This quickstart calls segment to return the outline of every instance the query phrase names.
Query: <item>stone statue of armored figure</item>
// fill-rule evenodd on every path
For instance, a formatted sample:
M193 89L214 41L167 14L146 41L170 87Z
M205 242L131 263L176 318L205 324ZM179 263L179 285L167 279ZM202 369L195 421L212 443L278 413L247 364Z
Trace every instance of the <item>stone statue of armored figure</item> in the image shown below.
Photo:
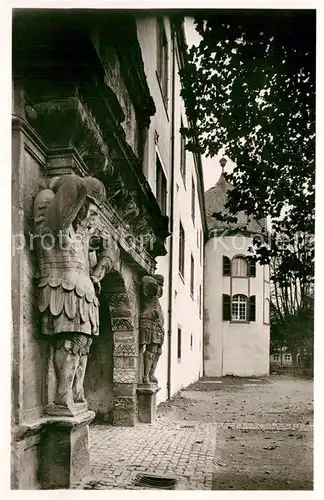
M93 337L99 334L99 302L95 292L100 293L100 281L109 269L110 260L104 251L99 258L96 266L91 270L90 262L91 240L96 233L99 221L99 207L105 196L105 188L100 181L92 177L81 178L75 175L64 175L51 181L48 189L42 189L34 200L34 223L38 235L37 246L39 262L39 310L41 314L41 333L51 341L53 348L53 361L56 377L56 392L54 401L55 405L72 409L78 403L86 403L83 386L89 351Z
M162 347L164 339L164 321L162 309L159 300L163 293L163 288L164 280L163 276L158 274L153 276L145 276L142 278L141 291L140 336L140 348L143 353L143 383L156 383L158 382L154 374L162 351Z

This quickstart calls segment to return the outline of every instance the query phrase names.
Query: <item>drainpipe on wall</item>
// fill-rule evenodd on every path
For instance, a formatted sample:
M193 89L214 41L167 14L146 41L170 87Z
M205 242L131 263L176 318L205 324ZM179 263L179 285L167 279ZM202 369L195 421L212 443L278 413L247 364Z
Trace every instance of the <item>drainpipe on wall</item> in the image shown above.
M201 297L202 303L202 341L201 339L202 345L201 353L202 357L202 376L205 377L205 332L206 328L205 315L205 277L206 273L205 268L206 263L205 256L205 245L207 242L207 238L205 238L205 235L203 230L203 235L201 244L202 244L203 265L202 282L202 299ZM206 345L206 349L207 351L207 347Z
M172 79L171 86L172 88L171 101L171 173L170 183L171 187L170 198L170 234L171 232L170 241L169 262L168 293L168 331L167 335L168 343L168 355L167 378L167 399L171 399L171 354L172 342L171 344L172 336L172 311L173 289L172 285L173 279L173 229L174 207L174 152L175 130L175 37L174 28L171 23L172 49Z

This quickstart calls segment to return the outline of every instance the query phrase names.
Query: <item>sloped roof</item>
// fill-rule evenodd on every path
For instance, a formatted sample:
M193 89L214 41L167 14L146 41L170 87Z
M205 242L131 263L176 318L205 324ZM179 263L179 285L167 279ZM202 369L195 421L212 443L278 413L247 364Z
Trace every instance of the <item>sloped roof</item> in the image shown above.
M224 208L227 201L228 192L234 188L226 179L223 173L222 173L217 183L205 193L205 197L206 215L208 230L222 230L229 229L233 230L241 228L247 232L256 233L261 233L262 227L266 227L266 223L265 219L261 219L258 221L251 216L247 225L248 217L244 212L239 212L237 215L237 222L229 224L218 220L212 216L215 213L221 213L224 215L229 212ZM246 224L246 230L244 227Z

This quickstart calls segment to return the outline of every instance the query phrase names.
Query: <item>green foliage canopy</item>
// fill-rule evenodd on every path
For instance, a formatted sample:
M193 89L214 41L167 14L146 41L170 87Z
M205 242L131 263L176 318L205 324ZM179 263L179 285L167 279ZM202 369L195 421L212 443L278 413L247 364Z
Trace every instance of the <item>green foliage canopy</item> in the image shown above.
M228 177L235 187L230 194L228 207L233 215L240 210L261 218L266 214L272 217L274 231L279 230L291 236L297 233L314 234L315 184L315 36L316 22L315 11L256 10L230 11L217 10L207 13L198 13L195 17L195 27L201 37L200 43L188 49L188 64L180 74L182 81L182 93L190 120L196 127L182 131L188 136L188 150L201 152L207 156L214 156L222 149L236 164L236 168ZM281 215L280 227L276 225L276 220ZM288 208L283 216L283 207Z

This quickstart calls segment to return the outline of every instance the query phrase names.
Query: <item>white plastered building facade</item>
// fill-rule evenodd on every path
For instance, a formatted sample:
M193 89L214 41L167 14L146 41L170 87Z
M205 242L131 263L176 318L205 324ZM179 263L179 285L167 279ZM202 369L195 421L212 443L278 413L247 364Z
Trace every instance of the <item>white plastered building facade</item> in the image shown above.
M249 247L251 247L253 238L261 236L265 221L252 219L246 224L244 231L239 229L243 224L244 215L239 214L236 230L230 230L214 216L218 213L223 213L230 185L222 174L217 184L205 193L205 199L207 215L208 237L205 246L204 320L204 376L215 376L219 377L229 375L247 377L269 375L269 359L270 331L269 318L270 296L269 267L249 260Z
M158 403L170 397L180 389L199 379L203 372L203 305L204 233L206 229L204 222L202 167L198 156L184 150L184 141L180 131L181 126L188 126L184 104L180 95L181 87L179 73L180 68L183 63L184 34L179 26L172 31L172 20L168 17L146 17L137 21L137 33L141 48L148 85L156 107L156 113L151 119L145 151L146 159L144 172L153 192L158 199L158 183L157 172L162 169L166 187L165 200L165 213L169 217L172 234L166 242L167 255L157 258L157 272L164 276L164 293L160 300L164 314L165 324L165 338L161 356L156 372L160 388L157 397Z

